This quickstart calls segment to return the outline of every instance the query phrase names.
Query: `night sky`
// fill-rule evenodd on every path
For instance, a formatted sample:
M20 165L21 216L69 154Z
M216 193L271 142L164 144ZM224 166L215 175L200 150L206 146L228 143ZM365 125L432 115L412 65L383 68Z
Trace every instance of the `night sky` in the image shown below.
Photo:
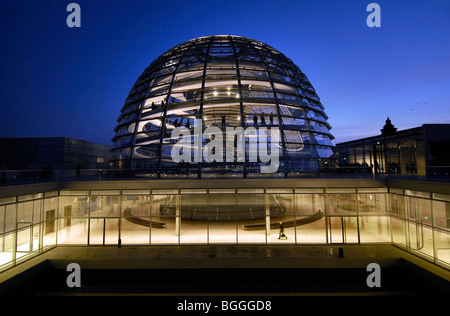
M276 48L297 64L310 80L325 107L336 143L379 134L387 115L399 130L419 126L426 123L450 123L450 1L438 0L423 1L409 0L333 0L253 1L243 0L209 1L77 0L0 0L0 38L1 42L0 75L0 137L31 137L62 136L109 144L124 101L137 78L152 61L175 45L200 36L231 34L253 38ZM81 6L81 28L68 28L66 7L73 1ZM381 6L381 28L368 28L366 7L373 1Z

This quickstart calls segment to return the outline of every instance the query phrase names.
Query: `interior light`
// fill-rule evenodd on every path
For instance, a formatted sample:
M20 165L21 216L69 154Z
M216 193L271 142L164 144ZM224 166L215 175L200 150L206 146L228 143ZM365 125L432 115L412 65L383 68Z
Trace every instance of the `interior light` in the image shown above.
M217 90L216 92L215 90L213 93L214 96L217 96L218 94Z

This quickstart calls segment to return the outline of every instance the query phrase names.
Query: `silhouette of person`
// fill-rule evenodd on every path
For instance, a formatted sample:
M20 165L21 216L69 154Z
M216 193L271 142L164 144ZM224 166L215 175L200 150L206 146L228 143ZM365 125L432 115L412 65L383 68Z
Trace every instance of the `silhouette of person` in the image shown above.
M279 237L278 239L287 239L287 237L284 233L284 227L282 223L283 222L278 223L280 224L280 228Z
M258 125L257 124L258 119L256 115L254 115L253 118L254 126Z

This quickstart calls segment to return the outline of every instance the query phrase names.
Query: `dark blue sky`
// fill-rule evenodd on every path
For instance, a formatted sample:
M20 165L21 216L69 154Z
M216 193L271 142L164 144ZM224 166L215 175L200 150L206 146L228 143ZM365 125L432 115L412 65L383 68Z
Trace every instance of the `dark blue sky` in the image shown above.
M409 0L372 1L358 0L331 0L253 1L243 0L209 1L77 0L0 0L0 38L1 42L0 75L0 137L64 136L109 144L122 105L135 80L152 61L173 46L196 37L218 34L229 34L249 37L269 44L293 60L308 77L315 88L325 107L336 143L357 138L378 134L388 115L399 130L429 123L450 123L450 1L438 0L423 1ZM368 28L366 7L371 2L377 2L381 7L381 28ZM68 28L66 7L73 1L81 6L81 28Z

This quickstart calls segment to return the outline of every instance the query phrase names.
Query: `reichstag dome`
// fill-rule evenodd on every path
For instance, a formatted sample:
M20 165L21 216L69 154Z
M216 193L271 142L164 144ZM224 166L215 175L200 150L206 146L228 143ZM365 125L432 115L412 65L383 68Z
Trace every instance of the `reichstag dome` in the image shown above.
M218 176L250 177L260 175L262 166L271 163L263 159L263 153L277 160L272 174L288 176L292 174L316 172L323 163L333 154L334 146L327 115L312 85L306 76L292 61L279 51L264 43L245 37L222 35L196 38L178 45L164 53L147 67L132 88L121 111L113 140L113 165L117 169L142 175L182 175L202 178ZM215 159L211 161L205 158L205 148L214 140L216 145L223 142L222 152L220 146L209 148ZM239 129L243 134L226 134L227 130ZM172 137L175 130L183 130L182 137ZM177 143L182 138L185 145L179 152ZM182 161L174 159L174 153L184 155Z

